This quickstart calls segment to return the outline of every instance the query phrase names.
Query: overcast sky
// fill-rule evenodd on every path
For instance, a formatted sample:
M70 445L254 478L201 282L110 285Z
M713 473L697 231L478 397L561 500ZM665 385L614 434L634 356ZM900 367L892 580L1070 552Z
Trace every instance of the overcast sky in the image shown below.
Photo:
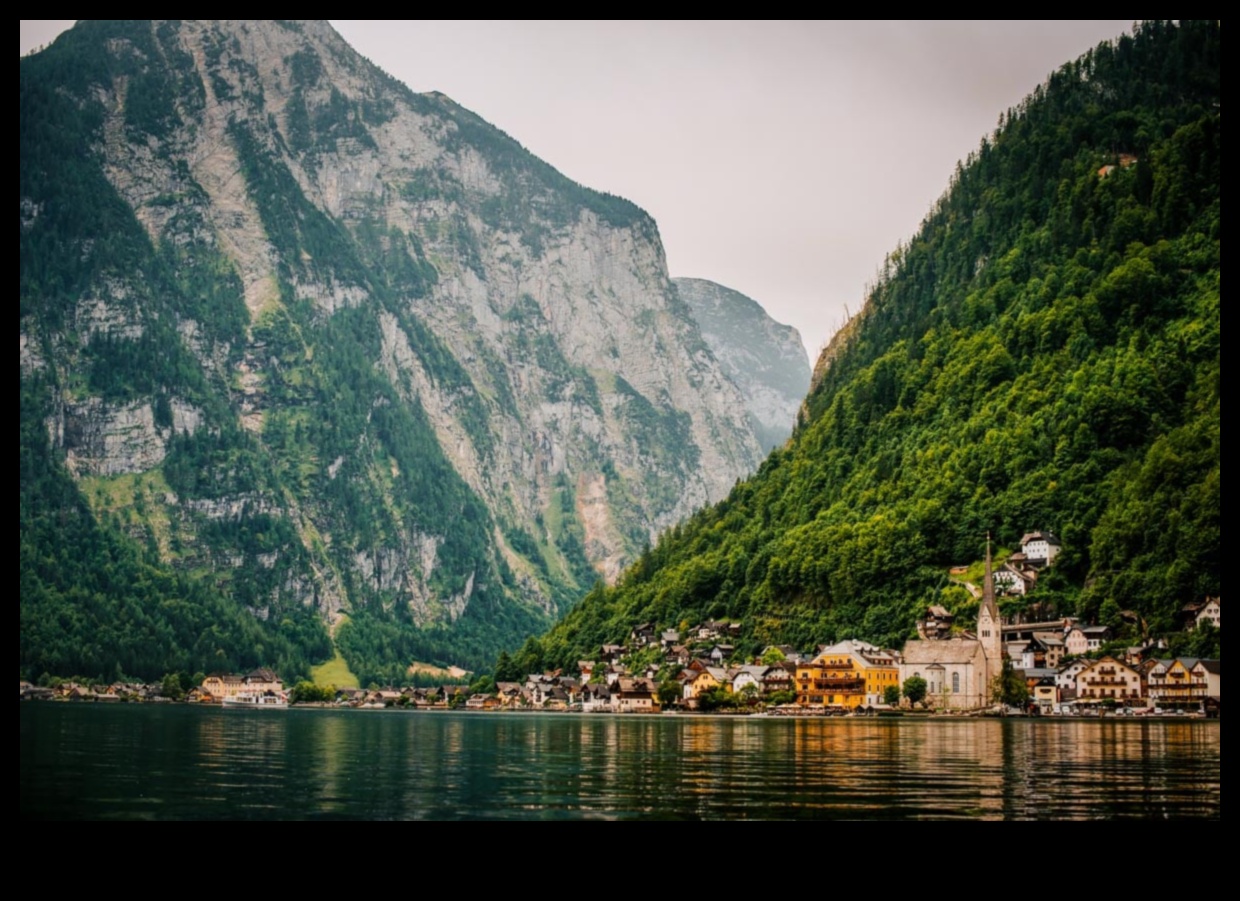
M577 182L636 201L658 221L672 275L707 278L749 294L777 319L798 327L811 356L861 303L864 289L888 251L912 235L960 161L996 126L1000 112L1018 102L1059 65L1131 28L1131 21L949 23L935 22L388 22L339 20L332 23L355 48L416 91L439 90L505 131ZM20 53L48 42L72 22L20 22Z

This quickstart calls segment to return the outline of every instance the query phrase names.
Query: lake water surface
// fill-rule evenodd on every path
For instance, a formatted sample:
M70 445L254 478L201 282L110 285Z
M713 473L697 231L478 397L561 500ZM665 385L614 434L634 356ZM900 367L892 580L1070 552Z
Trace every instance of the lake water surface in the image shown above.
M20 816L24 818L155 819L904 819L1220 818L1220 723L1216 721L957 719L950 718L814 719L448 713L303 709L260 711L210 709L178 705L101 705L36 702L20 704Z

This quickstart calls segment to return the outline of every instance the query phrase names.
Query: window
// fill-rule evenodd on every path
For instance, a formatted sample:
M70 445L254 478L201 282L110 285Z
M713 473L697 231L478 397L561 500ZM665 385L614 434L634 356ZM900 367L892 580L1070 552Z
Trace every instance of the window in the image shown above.
M952 689L953 693L960 693L960 676L958 672L952 674Z

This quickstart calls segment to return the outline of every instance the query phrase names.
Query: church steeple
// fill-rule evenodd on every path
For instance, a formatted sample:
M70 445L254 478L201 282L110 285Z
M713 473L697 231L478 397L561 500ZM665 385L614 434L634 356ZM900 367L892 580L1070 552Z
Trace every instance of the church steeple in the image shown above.
M998 613L994 590L991 550L991 537L988 531L985 561L985 568L983 594L983 605L991 608L995 619L998 620Z
M1000 616L995 598L991 552L991 538L988 532L985 561L985 570L982 601L979 609L977 634L992 677L1001 668L1003 651Z

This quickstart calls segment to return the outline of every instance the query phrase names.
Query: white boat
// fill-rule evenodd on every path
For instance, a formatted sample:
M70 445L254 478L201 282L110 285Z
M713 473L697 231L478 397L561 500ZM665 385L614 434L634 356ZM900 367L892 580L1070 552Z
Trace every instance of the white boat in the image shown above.
M282 692L269 691L262 692L240 692L235 695L223 698L222 706L227 707L251 709L286 709L288 705L287 696Z

